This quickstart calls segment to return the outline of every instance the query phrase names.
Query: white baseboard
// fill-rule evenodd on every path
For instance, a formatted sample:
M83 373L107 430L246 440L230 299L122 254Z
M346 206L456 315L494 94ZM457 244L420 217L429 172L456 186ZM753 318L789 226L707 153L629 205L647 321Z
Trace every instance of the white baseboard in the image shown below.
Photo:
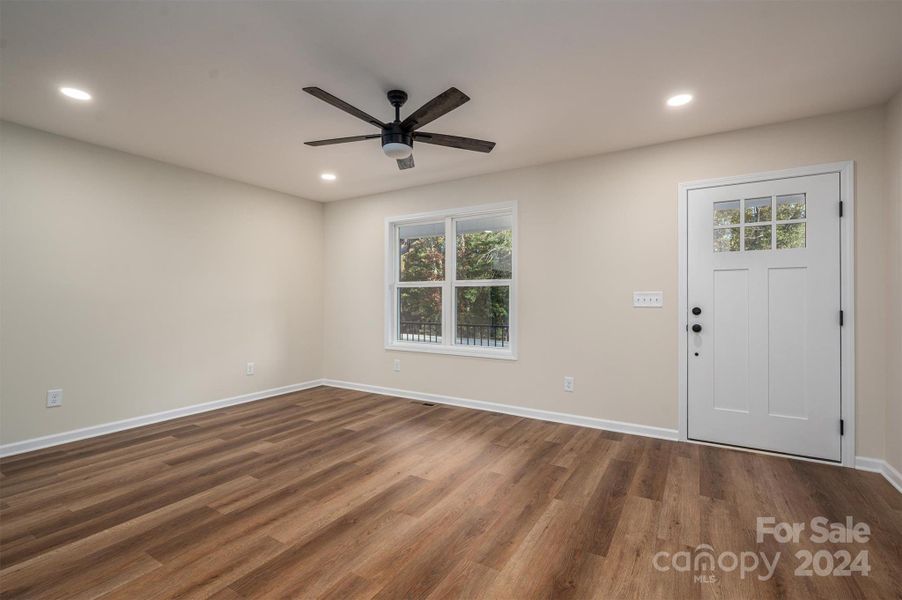
M122 420L16 442L0 445L0 457L9 456L106 434L200 413L307 389L324 384L319 379L241 395L179 408Z
M855 460L855 466L857 469L880 473L902 494L902 474L885 460L867 457L862 457L858 456Z
M399 397L422 401L500 413L553 422L675 441L679 438L677 430L602 419L504 404L392 388L327 379L323 379L322 384L327 386Z

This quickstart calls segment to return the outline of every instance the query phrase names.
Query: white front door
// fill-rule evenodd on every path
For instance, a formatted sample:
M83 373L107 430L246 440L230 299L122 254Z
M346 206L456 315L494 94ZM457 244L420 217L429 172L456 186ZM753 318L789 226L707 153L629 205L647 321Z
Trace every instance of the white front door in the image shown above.
M836 461L841 461L840 420L841 416L840 241L840 174L825 174L689 190L688 199L688 438Z

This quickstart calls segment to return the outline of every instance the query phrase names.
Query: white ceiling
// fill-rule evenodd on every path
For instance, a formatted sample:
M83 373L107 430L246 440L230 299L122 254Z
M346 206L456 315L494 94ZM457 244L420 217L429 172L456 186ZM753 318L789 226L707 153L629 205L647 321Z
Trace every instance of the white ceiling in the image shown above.
M3 119L316 200L326 201L879 103L902 86L902 2L425 2L3 2L0 6L0 114ZM380 152L378 140L320 148L303 146L305 140L373 133L366 124L300 91L317 85L385 121L392 115L384 93L397 86L411 95L404 115L453 84L473 100L428 126L429 131L476 137L498 142L491 155L420 144L415 147L416 168L402 172ZM92 102L82 105L56 93L60 84L81 87L95 94ZM697 101L682 109L667 109L664 99L684 89L695 93ZM336 172L337 182L321 182L320 171Z

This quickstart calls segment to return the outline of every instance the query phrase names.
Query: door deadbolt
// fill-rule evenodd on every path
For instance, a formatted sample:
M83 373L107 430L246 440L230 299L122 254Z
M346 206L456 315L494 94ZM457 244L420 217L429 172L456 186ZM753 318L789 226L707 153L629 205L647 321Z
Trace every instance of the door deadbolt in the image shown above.
M701 308L699 307L693 307L691 311L693 315L697 316L701 314L702 312Z

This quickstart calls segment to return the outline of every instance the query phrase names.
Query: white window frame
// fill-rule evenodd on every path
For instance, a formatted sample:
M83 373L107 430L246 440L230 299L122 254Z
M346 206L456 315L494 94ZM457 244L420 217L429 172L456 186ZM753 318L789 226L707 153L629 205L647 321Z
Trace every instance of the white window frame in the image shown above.
M517 360L518 326L517 292L518 232L517 202L506 202L427 212L385 218L385 297L384 328L386 350L418 352L510 360ZM495 215L510 215L512 223L511 280L457 280L456 261L456 221L462 219ZM456 287L494 286L509 285L509 344L505 348L485 346L466 346L454 344L456 321ZM436 282L398 282L400 257L398 245L398 228L403 225L434 223L445 222L445 280ZM395 339L396 323L398 312L397 289L403 287L442 287L442 343L418 342L407 342Z

